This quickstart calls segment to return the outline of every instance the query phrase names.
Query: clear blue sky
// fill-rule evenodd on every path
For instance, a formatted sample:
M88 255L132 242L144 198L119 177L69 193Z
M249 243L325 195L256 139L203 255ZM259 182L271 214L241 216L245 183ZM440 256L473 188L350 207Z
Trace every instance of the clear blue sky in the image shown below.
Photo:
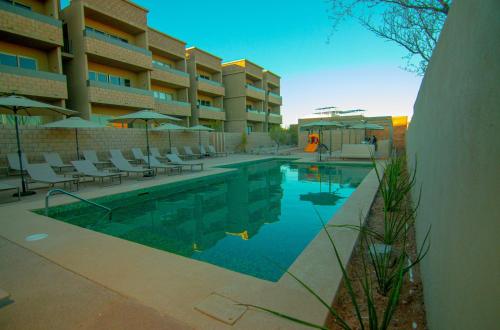
M394 44L383 41L361 27L354 21L347 22L327 41L331 31L331 23L328 17L328 2L324 0L256 0L248 1L226 0L156 1L149 0L135 0L137 4L149 9L148 20L150 26L187 42L188 46L195 46L222 57L224 61L246 58L280 75L283 100L282 111L285 125L296 122L298 118L312 115L313 109L321 106L334 105L343 108L362 108L368 110L364 115L410 115L422 79L399 68L405 63L401 58L406 53ZM69 0L62 0L63 7Z

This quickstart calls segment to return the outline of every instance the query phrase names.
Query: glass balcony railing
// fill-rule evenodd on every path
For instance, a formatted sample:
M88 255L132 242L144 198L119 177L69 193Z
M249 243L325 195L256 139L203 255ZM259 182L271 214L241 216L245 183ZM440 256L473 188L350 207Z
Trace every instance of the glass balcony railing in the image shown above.
M155 101L160 102L158 103L170 104L185 107L190 107L190 103L181 101L173 100L169 100L165 99L155 98Z
M198 107L202 110L205 110L219 112L223 112L223 109L218 107L211 106L207 106L201 105Z
M139 52L143 54L148 56L152 56L152 53L148 50L120 40L91 30L86 29L88 30L84 30L84 36L100 40L106 42L134 51Z
M212 80L200 77L199 75L197 78L200 81L205 82L212 85L220 87L224 86L222 84L222 83Z
M55 73L44 71L34 70L5 65L0 65L0 72L10 74L30 77L42 79L62 81L62 82L66 82L66 76L62 74Z
M261 111L253 109L246 109L246 112L251 113L257 114L260 115L265 115L265 112L263 111Z
M153 63L153 67L160 70L173 73L179 75L186 77L189 77L189 74L186 72L169 67L157 64L158 63Z
M108 83L106 83L98 81L91 80L87 80L87 86L101 88L110 89L122 92L129 93L144 95L150 96L153 97L153 91L130 87Z
M280 95L272 92L269 92L269 95L280 99L282 98Z
M0 1L0 10L3 10L9 12L26 17L31 19L36 20L59 27L62 27L62 23L61 21L49 16L32 11L31 10L16 6L13 5L4 1Z
M269 116L276 117L281 117L281 114L273 113L269 113Z
M247 88L260 93L264 93L266 92L262 89L257 87L250 84L246 84L246 88Z

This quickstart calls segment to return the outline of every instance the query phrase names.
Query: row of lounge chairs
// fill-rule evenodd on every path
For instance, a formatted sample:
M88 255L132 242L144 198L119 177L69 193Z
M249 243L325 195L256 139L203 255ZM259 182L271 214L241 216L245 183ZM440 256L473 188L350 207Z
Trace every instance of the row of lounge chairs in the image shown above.
M43 153L46 163L34 164L29 164L25 153L21 154L22 168L30 176L30 182L39 182L53 186L61 182L65 187L68 183L72 189L75 184L77 189L82 177L92 178L92 181L100 180L103 184L106 178L111 184L115 181L121 182L123 175L128 175L135 174L145 176L155 176L160 169L166 174L171 174L175 172L181 174L183 169L187 168L192 171L196 168L203 170L203 162L183 160L177 154L167 154L162 156L157 148L151 148L151 155L147 156L143 154L141 149L133 147L132 152L134 159L130 160L125 158L120 150L116 149L110 150L110 156L109 161L99 160L97 153L93 150L87 150L83 151L84 160L71 161L69 164L63 161L57 152L51 152ZM19 162L19 158L17 153L11 153L7 155L9 167L9 174L13 172L19 172L21 169ZM60 174L58 174L53 170L57 170Z

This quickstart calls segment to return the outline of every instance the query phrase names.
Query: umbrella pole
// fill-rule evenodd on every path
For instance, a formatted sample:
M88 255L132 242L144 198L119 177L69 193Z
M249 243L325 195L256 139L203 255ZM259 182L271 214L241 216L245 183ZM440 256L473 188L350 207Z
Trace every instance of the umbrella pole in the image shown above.
M329 142L330 146L329 151L329 156L331 159L332 153L332 131L330 128L329 132L330 134L329 138L330 136L330 140Z
M168 133L169 141L169 153L171 153L172 144L171 141L171 133L169 129Z
M150 152L149 141L148 126L148 122L146 119L146 133L147 149L147 156L148 164L148 168L151 169L150 162Z
M78 134L78 130L79 129L75 128L76 145L77 155L77 160L80 160L79 147Z
M16 135L18 154L19 164L20 168L21 182L22 192L19 194L23 196L32 195L36 193L35 191L28 191L27 186L27 184L24 176L24 172L22 158L22 154L20 141L19 128L18 118L17 111L17 107L14 107L14 115L15 121ZM18 194L14 194L14 196L16 195Z

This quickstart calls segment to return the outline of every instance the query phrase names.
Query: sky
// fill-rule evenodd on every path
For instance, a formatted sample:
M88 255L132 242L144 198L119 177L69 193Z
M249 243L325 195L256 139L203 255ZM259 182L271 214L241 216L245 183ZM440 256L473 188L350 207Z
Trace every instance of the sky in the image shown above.
M328 17L329 4L327 0L199 0L181 1L159 0L135 0L134 2L149 9L148 22L150 26L184 41L190 46L195 46L221 57L224 62L245 58L281 76L281 94L283 98L282 114L284 126L296 123L298 118L312 117L315 108L334 105L342 109L365 108L364 116L395 115L412 115L413 106L422 78L401 69L405 62L402 58L406 53L402 48L376 37L353 20L345 22L332 34L331 22ZM69 0L62 0L63 8Z

